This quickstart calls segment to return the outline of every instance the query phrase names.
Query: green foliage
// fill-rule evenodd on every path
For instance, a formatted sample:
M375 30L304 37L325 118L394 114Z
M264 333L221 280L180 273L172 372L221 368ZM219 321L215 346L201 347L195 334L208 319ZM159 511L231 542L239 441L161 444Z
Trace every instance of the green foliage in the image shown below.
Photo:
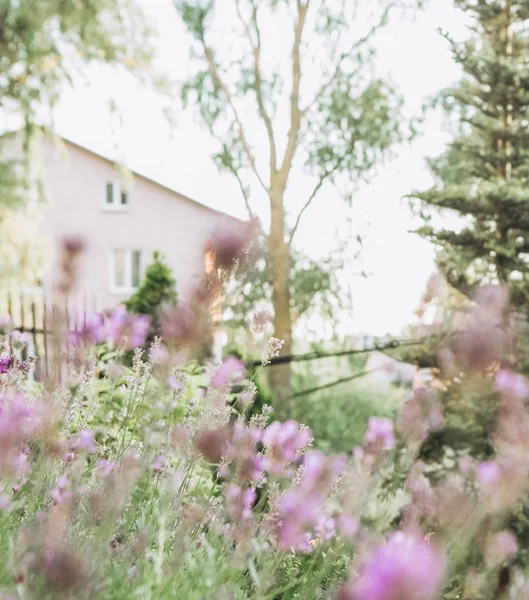
M139 288L125 304L128 310L133 313L147 315L151 318L152 330L154 333L158 333L159 319L159 313L161 308L167 305L176 303L177 299L176 288L175 290L176 282L169 266L165 263L163 257L156 251L153 255L153 262L146 268L143 282Z
M314 310L318 312L319 316L333 321L335 308L342 301L338 275L344 266L341 252L319 261L310 258L301 251L293 250L290 267L290 290L292 306L292 316L294 322ZM262 243L257 252L257 259L251 268L244 267L236 269L232 274L231 279L226 291L225 306L229 308L232 324L237 327L244 325L245 318L262 301L271 302L273 288L266 248Z
M315 447L327 452L351 452L354 447L362 444L368 421L371 416L394 418L398 409L407 398L411 392L393 387L382 387L367 381L343 384L330 390L296 398L292 404L292 414L295 419L303 422L311 428L315 441ZM306 380L302 386L308 386Z
M138 68L145 65L151 54L144 17L136 0L93 0L89 2L78 2L74 0L0 0L0 70L3 75L0 85L0 104L7 110L22 114L31 123L39 107L52 105L58 98L63 84L70 82L79 59L119 64L129 68Z
M414 194L421 202L424 217L428 220L439 211L460 217L461 227L442 228L429 222L417 232L436 244L439 250L438 261L449 283L469 297L478 284L485 282L500 282L509 286L514 306L526 306L529 295L529 256L528 249L529 222L527 215L529 180L529 154L527 150L529 135L527 86L529 81L527 62L529 57L529 1L515 0L508 3L490 0L477 3L460 0L456 3L473 21L472 38L464 43L457 43L447 35L455 60L462 68L464 76L459 85L444 92L441 99L445 107L458 121L458 131L455 139L445 154L430 164L437 181L436 186L427 191Z
M369 417L374 416L394 418L398 409L410 395L410 390L382 384L366 376L318 392L294 397L289 405L292 418L307 425L312 429L315 446L325 452L351 452L354 447L362 444ZM353 374L363 372L365 368L364 361L353 355L345 358L325 358L303 364L295 365L293 394L347 377Z
M293 242L299 223L309 205L322 197L326 185L333 184L348 202L355 188L405 135L401 111L402 101L395 89L372 76L373 54L371 42L376 32L387 24L392 9L408 3L383 1L359 19L356 3L301 2L293 0L243 1L229 4L211 0L202 2L176 1L175 6L191 37L192 49L190 74L182 89L183 104L193 109L218 143L214 158L219 169L235 176L249 213L253 216L251 201L258 189L268 195L273 219L265 262L253 278L244 276L239 286L241 298L229 304L239 313L253 304L248 298L270 298L275 305L275 326L286 331L275 331L290 344L292 323L311 309L328 315L336 305L340 288L336 274L336 261L331 259L317 263L295 252ZM283 55L278 58L276 41L264 24L276 22L277 31L286 32L292 39ZM301 172L315 179L313 191L302 197L293 184L293 171ZM290 197L301 202L301 210L289 210ZM290 294L292 300L290 315L288 302L280 302Z
M154 81L154 75L147 70L152 53L149 30L138 0L92 0L88 1L66 0L0 0L0 107L10 116L25 124L22 139L24 156L22 161L3 160L0 164L0 185L2 203L7 209L24 205L28 199L27 189L30 184L38 186L41 194L41 184L32 165L31 141L53 109L65 87L72 84L74 78L88 62L112 64Z

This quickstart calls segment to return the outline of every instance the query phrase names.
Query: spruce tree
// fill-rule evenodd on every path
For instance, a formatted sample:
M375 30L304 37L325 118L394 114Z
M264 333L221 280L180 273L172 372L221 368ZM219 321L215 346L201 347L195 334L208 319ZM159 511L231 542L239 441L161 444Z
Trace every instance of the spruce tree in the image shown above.
M177 300L176 286L176 282L172 274L171 268L167 265L163 258L158 252L154 252L153 257L153 262L146 268L143 283L125 304L129 311L138 314L148 315L151 319L151 331L150 340L155 335L159 333L159 316L160 310L168 305L176 304Z
M421 201L426 224L417 232L435 243L438 249L438 263L449 284L470 297L477 286L487 282L497 282L509 286L513 306L517 308L528 306L529 294L529 0L454 0L472 21L470 39L462 43L445 36L450 43L455 61L461 66L464 74L458 85L442 94L445 107L458 118L458 135L441 158L431 161L431 168L437 180L435 187L426 192L412 194ZM435 227L430 219L440 209L448 209L461 217L462 227L454 230Z

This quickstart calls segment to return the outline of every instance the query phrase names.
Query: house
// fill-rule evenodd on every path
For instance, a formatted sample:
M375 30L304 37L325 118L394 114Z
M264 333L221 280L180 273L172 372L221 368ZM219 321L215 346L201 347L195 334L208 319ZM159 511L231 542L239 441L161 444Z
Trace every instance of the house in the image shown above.
M52 242L51 248L58 247L57 241L66 236L80 236L87 244L81 261L79 294L83 296L82 302L90 309L101 310L117 305L129 297L140 284L145 270L157 250L162 254L171 268L177 283L177 291L180 298L185 298L202 276L206 267L204 249L207 239L214 231L241 221L197 202L155 181L136 172L120 174L113 161L71 141L46 134L39 142L39 151L46 203L42 207L38 230ZM46 293L51 289L55 279L53 254L42 272L42 284ZM11 134L6 144L13 146Z

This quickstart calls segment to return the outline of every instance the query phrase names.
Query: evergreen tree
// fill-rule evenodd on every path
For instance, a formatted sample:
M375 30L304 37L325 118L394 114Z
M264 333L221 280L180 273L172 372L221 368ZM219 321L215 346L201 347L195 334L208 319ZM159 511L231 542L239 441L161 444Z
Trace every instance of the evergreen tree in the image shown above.
M438 262L449 284L470 297L477 286L487 282L497 282L509 286L513 307L527 306L529 295L529 0L455 0L456 4L473 20L469 41L459 43L446 36L451 45L454 58L463 70L464 76L459 85L442 93L445 106L457 119L459 126L458 134L444 155L430 163L437 182L436 186L427 191L413 195L421 201L427 223L418 232L435 243L439 249ZM430 219L440 209L448 209L461 217L462 227L456 230L434 227Z
M158 252L153 253L153 262L146 268L144 280L140 287L126 303L127 309L131 312L150 316L151 320L151 330L153 334L157 334L159 327L159 312L162 307L171 304L176 304L177 300L177 296L175 287L176 283L170 268L164 261Z

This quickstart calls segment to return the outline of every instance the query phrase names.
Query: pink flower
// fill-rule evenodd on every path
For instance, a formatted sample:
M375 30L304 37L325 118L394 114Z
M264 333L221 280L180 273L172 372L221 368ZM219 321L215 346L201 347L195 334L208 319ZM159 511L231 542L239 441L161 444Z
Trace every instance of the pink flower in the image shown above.
M359 521L357 517L348 515L343 513L338 516L337 523L337 528L340 535L344 538L351 538L356 535L359 529Z
M322 516L317 523L315 529L316 536L321 540L325 541L329 541L335 536L336 530L336 523L335 519L326 516Z
M481 487L486 490L494 488L499 482L502 476L502 469L498 462L487 461L479 464L476 470L477 479Z
M516 538L510 531L500 531L490 537L487 541L484 553L487 565L492 568L500 565L506 562L516 554L518 550L518 546Z
M97 463L97 471L99 475L103 478L108 477L114 470L116 465L114 462L110 462L105 459L99 459Z
M496 385L501 394L522 400L529 397L529 381L523 376L508 370L504 369L499 371L496 377Z
M150 328L150 320L148 316L144 315L136 315L128 314L125 306L121 305L112 311L109 317L107 326L108 332L108 336L115 345L120 344L124 337L128 337L128 348L133 349L144 344Z
M338 600L433 600L443 582L445 567L445 557L420 536L402 531L396 531L389 539L387 543L377 549L360 570L360 577L346 585L338 594Z
M90 430L83 430L80 435L79 447L86 450L90 453L97 453L97 447L94 441L93 436L93 432Z
M433 391L425 387L421 387L415 391L412 397L400 409L397 421L397 430L406 438L408 442L418 444L425 440L431 431L439 430L443 424L443 416L441 407Z
M335 522L330 520L324 510L326 497L331 489L335 479L345 468L345 462L344 457L329 458L319 451L311 451L305 456L304 467L298 484L286 491L278 500L276 508L279 519L276 535L279 549L306 553L307 534L310 539L317 537L328 539L334 535L335 527Z
M159 455L156 459L153 465L153 469L155 472L159 472L162 468L164 464L165 459L163 455Z
M61 504L69 498L70 494L68 490L69 483L66 477L62 476L58 481L55 488L52 490L51 495L52 498L56 504Z
M131 330L129 343L131 348L141 347L144 344L150 329L150 318L146 315L134 315L136 316L131 316L130 325Z
M81 328L71 331L69 335L69 343L74 346L100 344L107 341L108 335L105 325L104 316L99 313L92 313L84 315L83 324Z
M14 357L12 356L5 356L0 358L0 373L4 374L5 373L6 373L13 367L14 363Z
M252 509L255 503L256 497L256 492L255 488L248 488L244 490L232 482L224 487L223 492L225 498L227 511L231 518L237 521L246 520L250 518L252 513Z
M395 443L393 425L393 420L386 418L370 417L368 423L368 428L365 434L364 439L366 444L380 447L383 449L390 449L394 447Z
M291 420L283 423L277 421L272 423L265 431L263 437L263 443L267 450L267 457L269 461L268 469L274 474L279 475L287 464L297 460L305 449L311 443L311 432L309 428L304 427L300 427L296 421Z
M246 368L244 363L232 357L227 357L221 364L216 372L212 377L210 383L212 387L220 391L226 390L231 383L242 381L246 374Z
M32 411L22 396L15 396L14 398L8 397L0 398L0 471L6 471L10 473L18 472L20 467L20 452L23 444L25 446L34 426L31 419L32 415Z

